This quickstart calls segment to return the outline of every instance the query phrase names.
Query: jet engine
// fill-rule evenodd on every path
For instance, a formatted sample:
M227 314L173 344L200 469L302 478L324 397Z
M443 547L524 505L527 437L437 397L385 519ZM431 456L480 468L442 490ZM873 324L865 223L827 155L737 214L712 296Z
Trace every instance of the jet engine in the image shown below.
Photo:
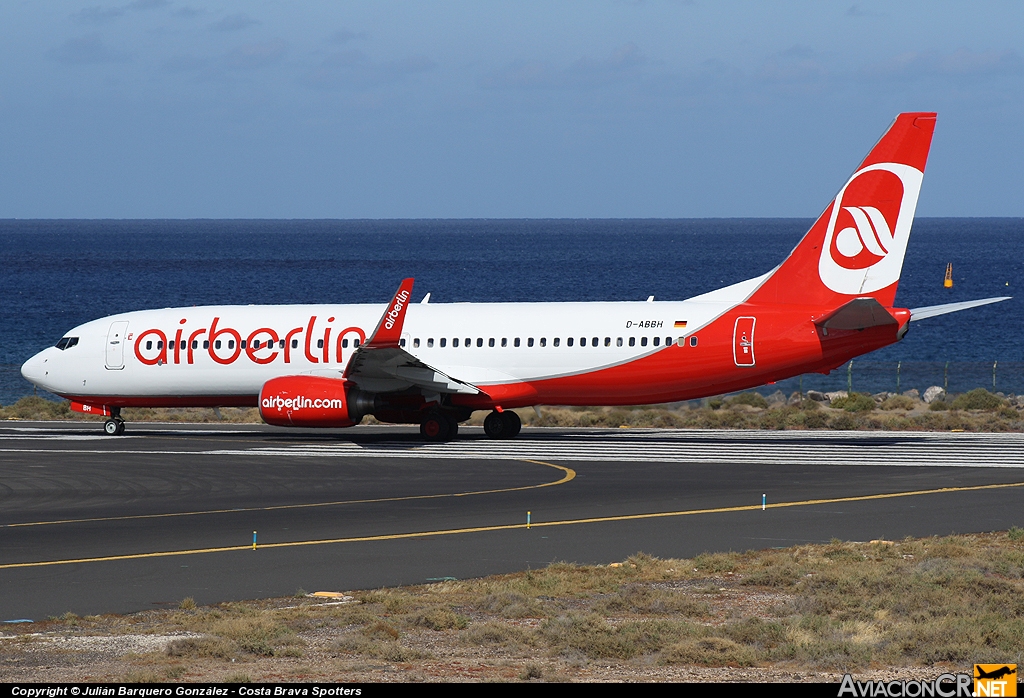
M266 423L277 426L338 428L352 426L359 423L364 415L374 411L374 399L372 395L359 391L352 383L334 378L306 375L293 375L274 378L264 383L259 396L260 415Z

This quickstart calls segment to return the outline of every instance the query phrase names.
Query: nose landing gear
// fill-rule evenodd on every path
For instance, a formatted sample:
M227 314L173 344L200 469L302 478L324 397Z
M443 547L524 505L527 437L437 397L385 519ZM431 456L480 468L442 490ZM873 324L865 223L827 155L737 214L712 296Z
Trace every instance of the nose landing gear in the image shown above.
M118 436L123 434L125 430L125 423L120 414L120 408L114 407L116 408L111 408L111 418L104 423L104 431L107 435L114 436Z

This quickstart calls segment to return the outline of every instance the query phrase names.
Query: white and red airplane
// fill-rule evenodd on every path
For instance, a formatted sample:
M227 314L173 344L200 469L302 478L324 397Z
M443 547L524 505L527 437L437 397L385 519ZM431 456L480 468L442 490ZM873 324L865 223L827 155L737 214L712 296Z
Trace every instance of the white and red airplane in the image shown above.
M474 410L490 410L483 426L488 436L507 439L519 433L520 420L510 408L538 405L630 405L686 400L750 388L808 372L828 372L854 357L901 340L911 321L1002 300L993 298L909 310L893 306L935 122L935 113L904 113L898 117L786 260L764 275L683 301L448 304L412 303L413 279L404 280L389 305L208 306L122 313L83 324L23 364L22 375L37 386L71 400L73 410L106 415L105 433L123 434L122 407L257 406L266 423L283 426L336 428L356 425L367 413L384 422L418 424L427 440L448 440Z

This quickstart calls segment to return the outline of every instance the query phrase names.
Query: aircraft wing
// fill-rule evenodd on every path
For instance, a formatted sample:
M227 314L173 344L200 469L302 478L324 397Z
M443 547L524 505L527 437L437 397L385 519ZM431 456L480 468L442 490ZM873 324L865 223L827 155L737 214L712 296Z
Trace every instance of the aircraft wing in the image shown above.
M345 370L345 378L356 384L360 389L370 392L394 392L416 387L432 393L453 393L476 394L482 392L471 384L455 379L421 361L401 347L401 337L405 316L411 297L414 280L410 278L403 281L370 338L354 352Z
M923 307L910 310L911 314L910 320L914 321L971 308L1003 301L1010 299L1012 297L995 297L983 299Z

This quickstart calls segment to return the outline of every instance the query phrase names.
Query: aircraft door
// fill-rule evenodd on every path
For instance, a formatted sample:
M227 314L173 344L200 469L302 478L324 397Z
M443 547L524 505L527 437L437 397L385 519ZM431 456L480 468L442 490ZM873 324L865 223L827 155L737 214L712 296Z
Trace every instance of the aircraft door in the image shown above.
M735 322L733 347L735 364L741 367L750 367L755 365L754 348L753 340L756 318L752 317L738 317Z
M112 370L119 370L124 368L124 348L126 340L128 321L116 321L111 324L108 334L106 347L105 362L106 368Z

